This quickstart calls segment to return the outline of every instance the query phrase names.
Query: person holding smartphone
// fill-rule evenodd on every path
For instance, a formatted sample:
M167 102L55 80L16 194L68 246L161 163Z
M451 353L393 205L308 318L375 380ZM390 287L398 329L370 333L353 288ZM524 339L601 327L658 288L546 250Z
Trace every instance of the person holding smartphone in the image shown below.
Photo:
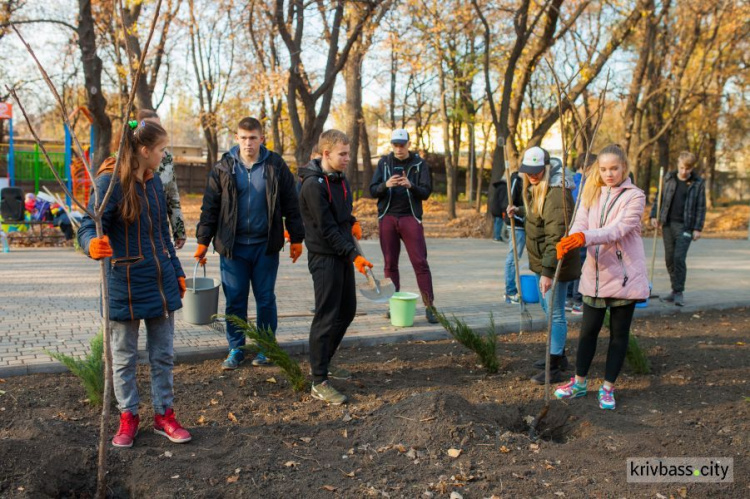
M431 272L427 259L427 251L422 220L423 213L422 202L430 196L432 188L430 169L427 163L415 152L409 152L410 141L408 132L404 129L396 129L391 134L392 153L381 157L370 185L370 194L378 200L378 208L380 243L384 258L384 274L392 280L397 291L400 290L400 275L398 265L402 240L415 272L418 285L426 310L425 315L428 322L433 324L438 322L433 309L434 295Z

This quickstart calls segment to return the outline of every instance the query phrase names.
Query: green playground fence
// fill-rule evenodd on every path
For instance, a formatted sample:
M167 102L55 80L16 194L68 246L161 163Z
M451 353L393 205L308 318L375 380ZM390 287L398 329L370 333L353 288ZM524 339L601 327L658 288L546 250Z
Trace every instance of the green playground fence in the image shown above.
M55 177L48 166L43 154L36 144L33 151L15 151L15 176L16 182L34 182L34 192L38 192L40 181L54 181ZM65 152L53 152L48 150L49 157L55 169L62 179L67 180L65 164Z

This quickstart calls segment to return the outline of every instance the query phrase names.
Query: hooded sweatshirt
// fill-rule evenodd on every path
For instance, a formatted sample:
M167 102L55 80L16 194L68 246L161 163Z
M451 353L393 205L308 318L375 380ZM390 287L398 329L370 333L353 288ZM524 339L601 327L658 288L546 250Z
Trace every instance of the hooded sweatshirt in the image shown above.
M254 244L266 242L268 231L268 209L266 199L266 184L264 164L271 154L264 146L260 147L257 161L252 165L248 166L243 163L240 155L239 146L235 146L228 152L236 163L234 174L236 175L238 199L238 210L237 229L235 242L242 244Z
M353 203L351 189L343 173L327 173L322 170L321 159L315 159L299 170L298 174L302 180L300 195L300 209L305 231L305 242L309 253L333 255L344 257L352 262L358 254L351 231L355 218L352 214Z

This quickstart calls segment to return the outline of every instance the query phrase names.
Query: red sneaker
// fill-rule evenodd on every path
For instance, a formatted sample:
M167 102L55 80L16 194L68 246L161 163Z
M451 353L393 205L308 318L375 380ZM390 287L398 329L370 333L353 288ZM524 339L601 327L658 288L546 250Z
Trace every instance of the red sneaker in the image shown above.
M137 435L139 423L139 415L134 415L129 411L121 412L120 419L120 424L117 432L112 441L113 446L120 447L130 448L133 444L135 436Z
M173 409L170 408L166 410L164 415L155 414L154 419L154 432L164 436L174 443L185 443L190 441L192 437L189 432L182 427L176 419Z

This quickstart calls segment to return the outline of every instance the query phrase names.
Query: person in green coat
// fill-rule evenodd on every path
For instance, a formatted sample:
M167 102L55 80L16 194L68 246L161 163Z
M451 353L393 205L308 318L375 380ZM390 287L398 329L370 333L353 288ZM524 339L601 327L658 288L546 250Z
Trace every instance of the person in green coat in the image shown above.
M546 314L552 314L551 348L551 382L563 381L563 372L568 364L565 352L565 343L567 335L567 324L565 314L565 302L569 283L579 278L581 268L579 252L570 252L564 257L553 303L551 290L557 265L556 245L565 234L566 228L572 221L574 206L572 191L575 187L572 175L566 173L560 165L553 165L549 153L541 147L530 147L524 154L519 172L523 174L524 182L523 194L524 206L509 206L507 214L525 216L526 243L530 269L536 274L540 292L542 307ZM530 379L535 383L543 384L545 376L544 367L545 361L541 360L534 363L534 367L541 370ZM565 173L566 177L563 190L563 177Z

